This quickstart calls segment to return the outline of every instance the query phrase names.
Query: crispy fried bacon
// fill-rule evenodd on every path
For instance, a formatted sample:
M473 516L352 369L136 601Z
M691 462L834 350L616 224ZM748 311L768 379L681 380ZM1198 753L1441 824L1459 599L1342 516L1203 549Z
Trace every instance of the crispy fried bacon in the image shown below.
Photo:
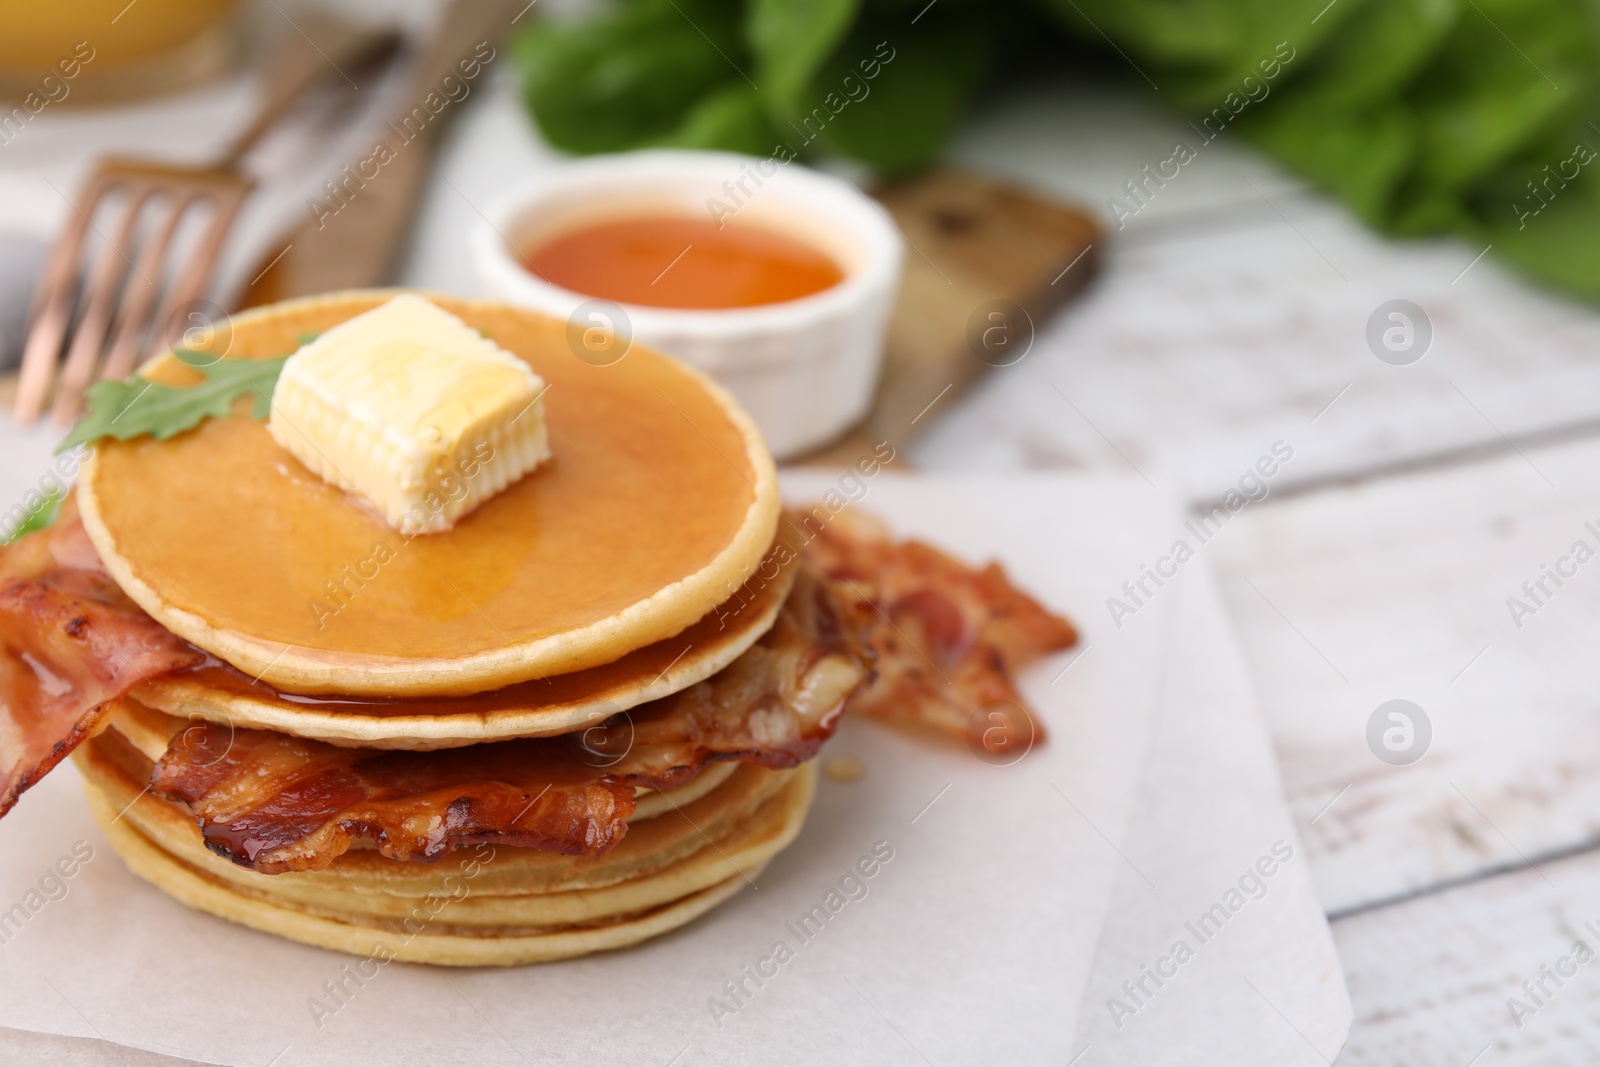
M1013 586L998 563L975 570L919 541L895 541L881 523L855 513L832 512L821 506L793 516L809 537L802 552L805 560L835 582L850 605L850 618L875 656L875 680L851 702L851 710L905 725L927 728L981 745L995 757L1010 745L1038 743L1045 732L1015 687L1011 674L1039 656L1072 646L1078 638L1073 626Z
M802 574L772 630L724 671L677 694L621 713L590 730L558 737L500 742L432 752L356 750L259 730L236 730L214 723L197 724L175 737L151 776L154 794L186 804L196 816L208 848L240 865L266 873L325 869L357 839L371 840L382 854L397 859L434 860L461 846L486 841L580 855L603 855L625 835L637 785L663 790L682 784L711 762L730 759L788 768L810 758L835 729L844 705L869 674L829 584Z
M566 746L523 740L430 752L387 751L344 748L278 733L207 723L194 725L176 737L151 775L154 794L186 804L197 818L208 848L238 864L265 873L323 869L359 839L372 840L383 854L393 858L431 860L474 842L491 841L572 854L601 855L622 838L635 805L632 788L600 777Z
M200 662L204 655L157 623L129 599L104 570L80 522L74 499L66 500L54 525L0 549L0 816L9 810L19 797L96 729L116 698L143 679Z

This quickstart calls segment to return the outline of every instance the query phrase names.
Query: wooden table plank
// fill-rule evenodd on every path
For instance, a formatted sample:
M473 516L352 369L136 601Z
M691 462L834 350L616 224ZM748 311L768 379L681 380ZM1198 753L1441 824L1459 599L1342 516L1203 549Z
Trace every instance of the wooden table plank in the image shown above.
M1582 540L1600 550L1600 437L1488 461L1248 506L1208 544L1270 721L1291 805L1307 820L1333 802L1305 833L1324 905L1336 912L1600 840L1600 732L1600 658L1600 561L1578 570L1517 625L1505 603ZM1367 746L1366 721L1380 703L1397 698L1415 701L1433 722L1433 745L1421 762L1399 768L1382 763Z
M1043 328L1028 359L995 375L928 432L912 453L922 467L998 470L1032 466L1129 469L1172 482L1189 499L1218 498L1273 441L1285 440L1296 452L1279 485L1326 480L1575 425L1600 426L1599 312L1527 288L1475 249L1452 240L1393 243L1377 238L1324 198L1280 194L1241 205L1220 225L1192 217L1113 234L1102 281L1086 299ZM1401 367L1380 362L1366 343L1367 320L1380 305L1398 297L1416 302L1431 319L1435 337L1421 362Z
M1337 921L1333 928L1355 1010L1355 1021L1340 1066L1432 1067L1588 1067L1600 1061L1600 922L1600 855L1590 854L1487 880ZM1595 958L1580 966L1573 947L1580 939ZM1574 972L1563 978L1557 968ZM1531 995L1522 983L1534 983Z

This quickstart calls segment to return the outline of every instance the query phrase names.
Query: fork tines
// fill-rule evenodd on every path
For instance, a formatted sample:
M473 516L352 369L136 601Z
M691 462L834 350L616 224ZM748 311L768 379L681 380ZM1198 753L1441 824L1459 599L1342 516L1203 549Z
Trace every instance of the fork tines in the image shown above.
M202 298L209 287L224 238L253 184L230 169L190 168L112 159L102 163L84 187L66 227L52 249L34 297L16 397L15 418L25 425L35 420L46 405L64 346L67 351L55 389L52 416L57 423L70 422L79 412L84 391L97 377L122 378L144 357L177 345L186 323L177 321L186 306ZM113 218L109 237L94 225L98 213ZM104 246L93 256L84 239L92 229ZM186 245L187 259L169 263L174 245ZM198 228L192 242L183 239Z

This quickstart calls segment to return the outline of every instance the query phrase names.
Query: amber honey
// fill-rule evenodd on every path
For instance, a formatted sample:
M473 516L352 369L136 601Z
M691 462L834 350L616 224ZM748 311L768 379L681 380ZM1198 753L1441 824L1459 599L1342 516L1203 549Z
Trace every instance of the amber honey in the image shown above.
M547 282L589 296L627 304L680 309L729 309L775 304L807 297L838 284L845 277L842 268L827 254L788 235L753 224L720 223L689 217L657 216L608 220L558 234L523 251L523 262L530 271Z

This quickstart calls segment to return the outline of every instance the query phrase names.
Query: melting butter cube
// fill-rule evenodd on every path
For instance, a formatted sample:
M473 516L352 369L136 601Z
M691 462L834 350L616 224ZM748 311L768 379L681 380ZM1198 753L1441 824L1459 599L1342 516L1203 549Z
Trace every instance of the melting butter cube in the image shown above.
M286 362L276 384L268 430L277 443L325 480L370 503L391 526L408 534L447 530L463 516L537 467L550 456L542 401L543 381L528 365L452 315L419 296L405 294L328 330L293 354Z

